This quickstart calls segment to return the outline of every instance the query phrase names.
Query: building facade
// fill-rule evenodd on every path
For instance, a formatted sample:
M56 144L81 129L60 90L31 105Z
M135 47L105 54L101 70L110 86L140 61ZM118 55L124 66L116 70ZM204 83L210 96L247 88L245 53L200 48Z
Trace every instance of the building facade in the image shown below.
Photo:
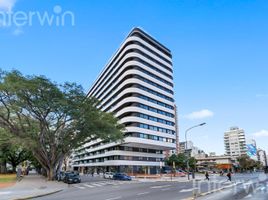
M176 149L176 128L173 80L172 56L170 50L161 44L142 30L138 28L134 28L101 73L91 88L88 93L88 97L96 97L100 102L100 107L103 112L111 112L125 125L124 136L125 134L124 142L120 142L105 143L100 140L93 141L85 145L76 151L73 161L73 165L74 169L82 171L110 171L125 172L131 174L139 173L154 174L158 173L163 165L164 156L166 152Z
M246 155L247 151L245 135L245 133L243 129L239 129L238 127L231 127L230 130L226 131L224 134L224 139L225 149L226 155L236 158L242 155Z
M197 158L197 164L196 164L198 171L208 170L215 171L225 170L226 171L233 170L233 166L235 162L235 160L230 156L209 156L207 157L201 158Z
M179 142L179 150L182 154L183 153L186 151L186 142ZM193 142L191 141L187 141L187 150L189 150L193 148Z
M186 142L179 142L179 146L180 146L179 148L181 153L187 153L185 154L189 156L189 157L200 158L206 157L206 155L204 151L199 148L195 146L194 145L192 141L187 141L187 150L186 147Z

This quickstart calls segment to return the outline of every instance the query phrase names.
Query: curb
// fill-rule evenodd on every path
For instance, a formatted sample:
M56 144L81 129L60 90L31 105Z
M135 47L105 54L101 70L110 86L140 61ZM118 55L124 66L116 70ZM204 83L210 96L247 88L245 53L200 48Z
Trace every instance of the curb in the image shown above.
M29 200L30 199L42 197L50 195L55 194L64 190L65 189L61 189L51 192L43 194L30 196L22 198L17 198L12 200Z

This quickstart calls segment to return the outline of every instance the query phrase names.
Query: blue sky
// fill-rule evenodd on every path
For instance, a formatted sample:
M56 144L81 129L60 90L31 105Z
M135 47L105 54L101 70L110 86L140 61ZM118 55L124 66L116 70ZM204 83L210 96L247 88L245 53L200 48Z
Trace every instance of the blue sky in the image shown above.
M215 1L195 0L112 0L91 0L87 1L77 0L56 0L52 1L42 0L0 0L0 11L25 12L23 13L36 12L58 16L54 9L57 5L61 7L61 13L70 11L74 14L75 22L74 26L67 19L65 26L59 26L46 24L42 26L35 17L32 26L28 24L19 27L14 24L7 26L0 21L0 68L6 70L17 69L26 74L39 74L44 75L58 82L70 81L80 83L87 90L105 65L133 27L137 26L141 27L170 49L173 55L175 90L175 97L179 110L180 140L184 140L184 132L188 127L203 122L207 122L206 126L193 130L190 137L194 144L208 152L214 151L220 154L224 153L223 134L230 126L238 126L244 129L248 138L255 138L259 147L268 150L268 125L267 121L268 109L268 28L267 24L268 18L268 2L264 0L257 1L251 0L219 0Z

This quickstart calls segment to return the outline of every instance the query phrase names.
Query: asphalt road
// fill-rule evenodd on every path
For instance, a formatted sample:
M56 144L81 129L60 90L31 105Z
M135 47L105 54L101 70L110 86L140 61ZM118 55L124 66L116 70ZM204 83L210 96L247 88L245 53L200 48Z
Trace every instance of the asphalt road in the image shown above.
M238 175L241 177L236 177L238 183L234 186L223 190L218 191L212 194L199 198L197 199L200 200L268 200L268 179L267 175L266 175L262 173L258 174L250 174Z
M246 184L250 185L249 183L253 182L256 184L260 182L257 174L250 175L235 175L232 182L227 181L227 178L218 176L212 177L210 181L203 180L194 182L172 182L168 181L162 182L157 182L121 181L105 180L101 178L97 178L83 177L82 183L70 185L68 189L59 193L36 199L37 200L90 200L88 199L97 200L183 200L192 197L194 192L201 194L205 193L209 191L225 187L227 188L221 192L198 198L201 200L215 200L219 199L223 200L227 199L229 200L234 199L234 193L233 188L236 188L236 192L239 193L239 187ZM250 194L249 192L247 195L238 196L240 199ZM257 189L257 185L253 190ZM257 195L257 192L253 194ZM248 197L249 200L252 197Z

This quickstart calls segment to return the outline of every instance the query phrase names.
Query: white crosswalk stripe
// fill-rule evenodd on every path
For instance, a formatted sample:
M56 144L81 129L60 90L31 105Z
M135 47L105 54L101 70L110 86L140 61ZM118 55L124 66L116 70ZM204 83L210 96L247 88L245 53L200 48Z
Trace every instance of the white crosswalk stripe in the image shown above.
M81 186L75 185L73 186L80 189L84 189L86 188Z
M85 186L89 188L94 188L95 186L87 184L82 184Z
M129 184L134 182L136 181L106 181L104 182L94 182L90 183L90 182L85 183L81 183L77 185L73 185L73 187L80 189L86 189L98 187L103 187L111 185L116 186L124 184Z

